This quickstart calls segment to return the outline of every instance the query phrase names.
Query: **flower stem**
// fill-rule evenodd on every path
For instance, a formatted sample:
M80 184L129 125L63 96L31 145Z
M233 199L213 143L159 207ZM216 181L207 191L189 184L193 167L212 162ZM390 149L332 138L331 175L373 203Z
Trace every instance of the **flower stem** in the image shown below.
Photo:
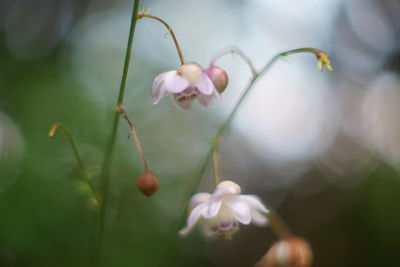
M144 167L144 171L147 172L148 170L148 166L147 161L145 157L144 151L142 147L136 130L133 123L129 117L128 116L125 109L122 105L118 105L120 106L117 106L117 112L118 110L127 122L130 128L130 132L133 138L134 143L137 150L143 163Z
M234 46L230 46L222 49L218 52L216 54L213 58L211 64L211 65L215 65L217 60L218 60L224 56L230 54L236 54L244 60L249 67L252 73L252 75L254 78L257 74L257 72L252 62L249 57L248 57L238 48Z
M98 201L98 197L95 189L92 183L91 183L89 175L80 156L79 152L72 136L70 132L67 127L60 123L54 123L50 129L48 136L50 138L54 137L55 133L56 133L57 129L61 129L67 138L72 149L79 166L80 171L82 178L87 184L92 192L92 196Z
M215 185L218 185L221 181L221 176L220 163L219 154L217 150L217 149L213 151L213 165L214 173Z
M269 208L269 211L267 215L269 222L269 224L271 228L277 236L281 239L287 238L291 236L292 236L291 232L288 226L281 216L276 212L273 210Z
M165 21L158 17L144 13L139 13L138 15L137 13L137 18L140 19L144 17L148 18L153 19L163 24L167 29L173 39L175 45L177 50L180 61L182 65L185 64L184 58L181 50L176 37L172 29Z
M119 123L120 116L120 112L115 111L113 126L110 138L106 148L105 155L100 176L100 191L102 198L98 219L96 245L92 262L92 266L101 266L101 258L103 246L107 202L111 162ZM134 0L130 29L129 34L124 65L118 98L117 102L117 106L122 105L125 91L128 72L134 35L139 5L140 0Z

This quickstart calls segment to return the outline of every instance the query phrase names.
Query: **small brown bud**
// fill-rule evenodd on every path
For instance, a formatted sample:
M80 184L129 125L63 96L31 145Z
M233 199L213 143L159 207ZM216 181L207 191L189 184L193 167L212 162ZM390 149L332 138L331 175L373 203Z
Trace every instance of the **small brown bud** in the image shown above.
M289 237L275 243L258 263L256 263L255 267L309 267L312 265L313 257L312 250L308 242L301 238L297 237Z
M144 171L139 177L137 181L137 186L138 188L144 195L149 196L150 196L156 192L159 187L159 182L155 174L149 171Z

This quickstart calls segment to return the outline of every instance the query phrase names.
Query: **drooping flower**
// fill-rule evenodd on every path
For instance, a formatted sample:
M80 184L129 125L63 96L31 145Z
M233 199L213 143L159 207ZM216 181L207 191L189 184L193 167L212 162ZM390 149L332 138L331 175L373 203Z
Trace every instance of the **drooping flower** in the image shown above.
M191 107L193 100L197 99L202 105L208 107L211 103L212 99L219 99L219 94L212 80L205 70L204 72L197 63L191 62L181 65L178 69L162 73L155 78L152 88L152 96L154 100L154 104L157 104L166 93L171 93L177 105L181 108L185 110L189 109Z
M257 196L253 195L242 195L240 186L231 181L227 180L218 184L213 194L205 193L199 193L194 195L190 202L190 207L191 211L187 221L187 225L180 232L181 235L187 235L196 225L201 225L203 231L206 236L218 235L230 239L234 233L238 230L240 224L248 225L252 222L257 225L262 226L267 225L267 220L266 215L268 211Z

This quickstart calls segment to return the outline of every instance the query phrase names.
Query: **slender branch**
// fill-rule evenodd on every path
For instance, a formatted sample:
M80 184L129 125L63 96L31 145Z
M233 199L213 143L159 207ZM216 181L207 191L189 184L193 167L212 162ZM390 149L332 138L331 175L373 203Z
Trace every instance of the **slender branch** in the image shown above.
M57 129L61 129L67 138L72 149L79 166L80 171L82 178L87 184L91 190L93 198L94 197L98 201L98 197L95 189L91 181L90 182L90 177L88 173L80 156L79 152L72 136L70 132L67 127L60 123L54 123L49 131L48 136L49 138L53 138L56 133Z
M184 58L181 50L176 37L172 29L165 21L158 17L144 13L139 13L137 16L138 19L140 19L144 17L148 18L153 19L163 24L167 29L173 39L175 45L177 50L180 61L182 65L185 64Z
M212 159L213 157L213 167L214 173L215 185L218 185L221 181L222 180L221 178L220 161L218 153L219 152L215 149L213 152Z
M211 65L215 65L217 60L218 60L224 56L230 54L236 54L244 60L249 67L252 73L252 75L254 78L257 74L257 72L252 62L249 57L246 56L243 51L238 48L234 46L230 46L222 49L218 52L216 54L213 58L211 64Z
M53 138L56 133L57 129L61 129L63 133L64 133L68 140L72 149L73 149L74 154L79 166L81 175L84 180L88 180L89 178L88 174L86 170L83 162L79 154L79 152L72 136L69 130L63 124L59 123L54 123L51 128L48 134L48 138Z
M104 238L104 233L106 213L106 209L108 197L108 193L110 170L113 151L120 118L120 112L115 111L113 127L109 141L107 146L100 176L100 191L102 198L98 220L98 227L96 245L94 253L94 258L92 262L92 266L101 266L101 257ZM117 106L122 104L124 96L131 55L136 24L140 0L134 0L129 34L124 65L118 98L117 102Z
M147 172L148 170L148 166L147 161L145 157L144 151L142 147L136 130L133 123L128 116L125 109L122 105L118 105L120 106L117 106L117 112L118 110L127 122L130 128L130 132L133 138L134 143L137 150L143 163L144 167L144 171Z

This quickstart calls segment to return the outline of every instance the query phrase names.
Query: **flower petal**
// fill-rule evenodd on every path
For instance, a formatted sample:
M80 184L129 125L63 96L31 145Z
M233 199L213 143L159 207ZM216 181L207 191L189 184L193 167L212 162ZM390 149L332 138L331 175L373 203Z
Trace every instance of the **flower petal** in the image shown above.
M165 76L164 80L163 87L166 91L174 94L179 93L180 93L186 89L189 85L189 83L186 79L179 75L176 71L172 71L172 73Z
M165 91L162 87L157 93L157 95L153 96L153 105L154 105L158 104L161 99L164 96L165 92Z
M152 86L152 96L153 98L157 96L158 95L161 88L162 83L164 82L164 77L170 72L166 72L159 74L154 80Z
M205 202L209 201L211 194L207 193L197 193L191 198L190 203L190 208L192 209L200 204L204 203Z
M207 75L203 72L198 82L197 83L196 87L202 94L206 95L210 95L216 90L212 82Z
M207 204L207 208L203 209L203 217L207 219L209 219L216 216L221 208L222 200L218 199L214 201L209 201Z
M176 95L173 95L173 98L174 102L178 108L180 108L184 110L188 110L191 106L192 104L192 100L180 101L177 99L180 98Z
M177 71L168 71L170 72L166 72L162 73L156 77L153 83L152 88L152 97L154 101L153 105L154 104L157 104L165 93L165 88L164 90L163 85L167 76L172 74Z
M211 104L213 97L212 95L209 96L201 94L198 97L198 99L199 103L205 107L209 107Z
M269 212L260 199L255 195L240 195L239 198L248 204L251 210L258 210L262 212L267 213Z
M251 216L249 207L247 203L243 201L236 197L233 197L225 202L231 209L236 219L243 224L248 225L251 221Z
M265 214L263 214L258 211L251 210L251 219L254 224L259 226L263 226L267 225L268 221L268 220Z
M187 221L187 225L179 232L181 235L185 235L189 233L193 228L200 218L203 213L204 209L207 207L207 203L203 203L194 208L191 212L189 216Z

